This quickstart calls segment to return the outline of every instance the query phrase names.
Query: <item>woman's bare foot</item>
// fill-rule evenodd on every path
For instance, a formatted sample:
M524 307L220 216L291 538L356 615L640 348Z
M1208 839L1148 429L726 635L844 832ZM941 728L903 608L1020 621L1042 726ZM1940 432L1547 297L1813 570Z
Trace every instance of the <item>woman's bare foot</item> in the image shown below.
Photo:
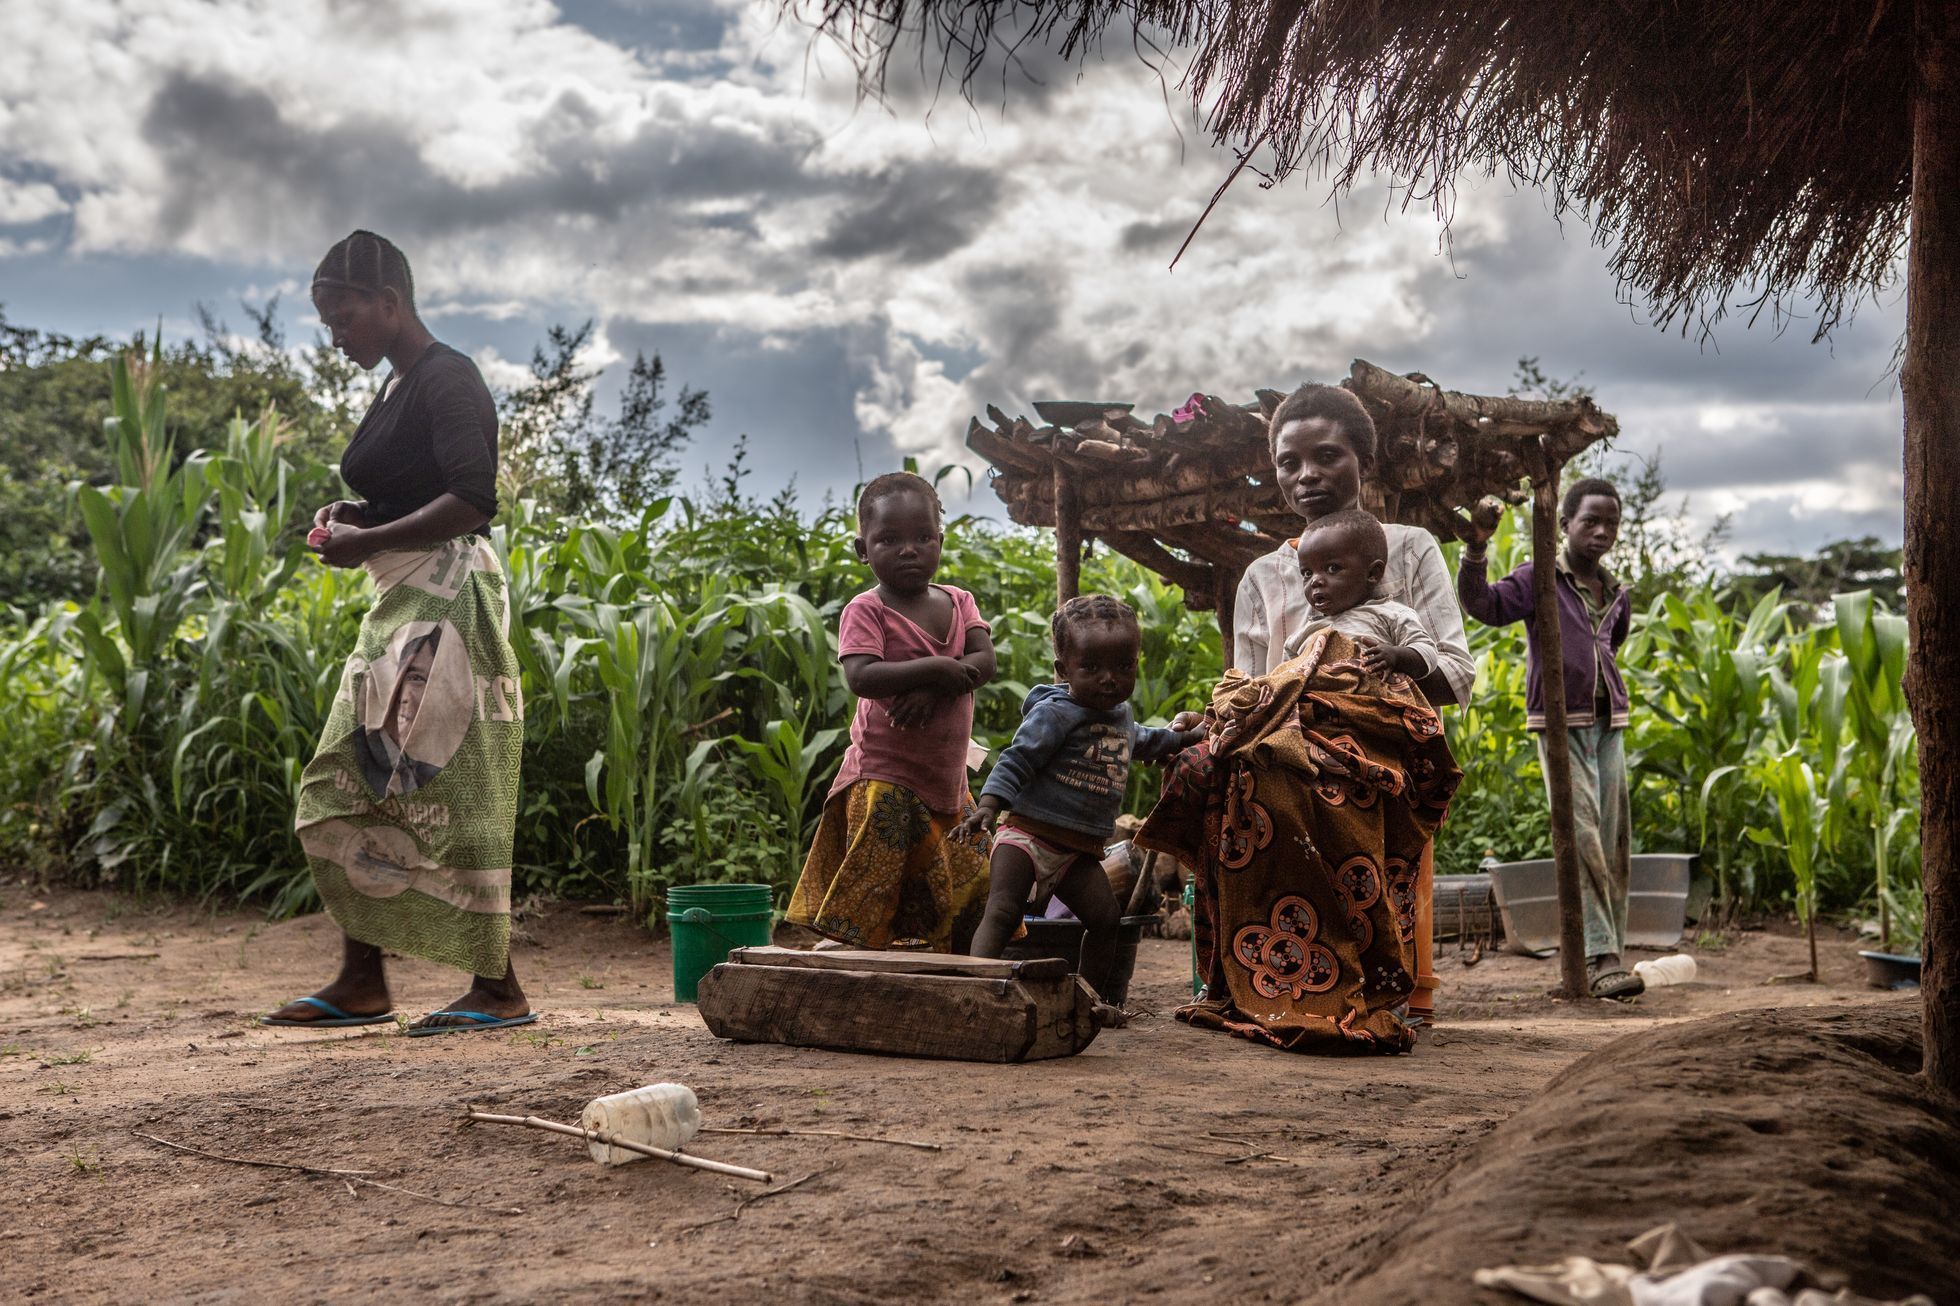
M463 995L439 1011L430 1013L414 1023L413 1028L434 1028L454 1026L467 1026L481 1023L453 1013L475 1012L503 1019L511 1019L529 1014L529 1004L514 974L514 966L507 966L506 976L498 980L477 974L470 989Z
M387 1014L393 1006L386 979L382 951L379 947L360 943L343 936L343 965L337 978L311 996L351 1016L360 1017ZM334 1018L319 1007L302 1000L297 1000L271 1013L271 1020L308 1023Z

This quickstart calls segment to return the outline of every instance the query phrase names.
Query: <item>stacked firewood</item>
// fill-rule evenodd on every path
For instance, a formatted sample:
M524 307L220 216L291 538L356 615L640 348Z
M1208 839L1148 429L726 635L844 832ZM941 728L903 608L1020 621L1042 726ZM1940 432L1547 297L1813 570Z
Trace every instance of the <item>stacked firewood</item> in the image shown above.
M1014 522L1059 529L1065 539L1098 539L1184 589L1190 606L1206 610L1228 599L1245 567L1293 533L1299 523L1283 502L1272 475L1267 422L1284 395L1260 389L1250 404L1233 404L1213 395L1195 395L1180 412L1142 420L1130 404L1074 401L1036 403L1041 425L988 408L986 422L973 418L966 442L997 469L992 483ZM1357 359L1343 384L1361 398L1376 420L1381 452L1363 490L1363 503L1385 521L1418 525L1447 538L1451 513L1491 494L1516 502L1524 498L1523 481L1549 452L1560 461L1617 431L1617 423L1586 398L1553 402L1469 395L1442 390L1421 375L1401 377ZM1073 508L1073 521L1058 521L1057 500Z

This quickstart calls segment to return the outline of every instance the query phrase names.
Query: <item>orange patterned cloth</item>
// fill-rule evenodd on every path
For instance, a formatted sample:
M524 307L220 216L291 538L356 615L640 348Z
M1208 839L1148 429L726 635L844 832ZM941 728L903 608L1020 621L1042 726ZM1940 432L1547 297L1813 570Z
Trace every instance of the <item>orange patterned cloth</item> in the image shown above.
M1206 993L1176 1014L1190 1023L1300 1051L1408 1051L1413 1036L1394 1010L1413 990L1417 867L1460 779L1438 717L1408 676L1363 671L1348 637L1331 630L1311 637L1299 656L1257 679L1230 672L1213 694L1208 741L1182 754L1137 841L1195 868L1197 962Z

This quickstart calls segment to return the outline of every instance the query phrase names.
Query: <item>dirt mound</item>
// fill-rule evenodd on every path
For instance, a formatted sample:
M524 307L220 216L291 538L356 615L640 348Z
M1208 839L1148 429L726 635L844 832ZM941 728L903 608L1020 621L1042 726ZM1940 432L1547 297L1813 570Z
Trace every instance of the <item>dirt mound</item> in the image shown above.
M1626 1240L1671 1219L1711 1251L1791 1254L1867 1294L1891 1296L1921 1291L1944 1303L1960 1302L1953 1224L1960 1216L1960 1110L1936 1097L1915 1074L1920 1058L1915 1006L1851 1012L1759 1011L1726 1015L1621 1039L1575 1063L1411 1203L1397 1235L1355 1247L1335 1268L1340 1280L1327 1299L1375 1303L1515 1301L1470 1285L1475 1267L1552 1261L1571 1253L1624 1262Z

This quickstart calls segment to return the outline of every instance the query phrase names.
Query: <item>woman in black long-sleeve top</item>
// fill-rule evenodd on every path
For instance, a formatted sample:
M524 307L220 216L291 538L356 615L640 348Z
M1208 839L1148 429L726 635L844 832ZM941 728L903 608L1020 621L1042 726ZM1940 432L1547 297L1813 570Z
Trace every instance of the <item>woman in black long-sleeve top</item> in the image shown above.
M378 591L344 671L319 750L302 774L296 825L325 905L345 933L342 970L330 984L266 1017L275 1026L369 1024L392 1019L382 950L390 949L454 965L475 975L465 995L415 1022L411 1035L493 1028L535 1020L508 959L510 871L523 719L517 664L508 639L507 586L497 557L482 533L496 509L497 421L493 400L472 361L434 338L416 315L408 262L395 245L359 230L331 249L311 283L314 302L337 348L365 370L388 360L391 374L350 441L341 464L342 479L363 498L321 507L308 541L326 564L367 569Z

